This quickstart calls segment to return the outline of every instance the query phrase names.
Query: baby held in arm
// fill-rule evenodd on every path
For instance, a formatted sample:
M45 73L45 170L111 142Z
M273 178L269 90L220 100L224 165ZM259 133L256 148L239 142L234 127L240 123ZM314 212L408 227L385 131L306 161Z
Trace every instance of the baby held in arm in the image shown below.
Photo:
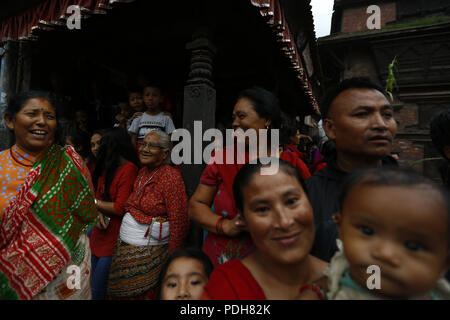
M449 266L450 222L448 196L440 187L414 172L398 169L369 169L352 173L343 184L340 197L340 211L333 216L339 231L340 250L333 257L322 278L317 281L304 286L300 290L299 299L316 299L325 298L333 300L364 299L420 299L445 300L450 299L450 284L443 278Z

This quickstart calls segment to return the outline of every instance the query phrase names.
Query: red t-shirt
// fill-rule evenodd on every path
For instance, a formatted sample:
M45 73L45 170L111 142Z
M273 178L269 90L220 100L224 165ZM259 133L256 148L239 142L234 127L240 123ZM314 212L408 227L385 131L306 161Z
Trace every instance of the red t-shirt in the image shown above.
M112 215L111 214L108 228L104 230L94 227L90 238L90 245L92 254L98 257L105 257L112 256L114 252L114 248L119 234L122 218L125 213L124 206L131 192L139 170L137 166L131 162L128 162L116 171L115 175L110 187L110 194L115 210L122 216ZM99 178L96 190L96 198L100 200L105 200L102 196L105 182L105 176L103 175Z
M229 237L209 232L203 244L202 250L207 254L214 266L221 264L234 258L238 258L245 254L250 248L252 244L252 241L249 234L245 231L236 237ZM227 219L233 219L237 213L233 206L233 196L227 189L218 168L218 164L211 163L207 165L200 178L200 183L205 185L217 187L217 191L213 203L213 211L218 214Z
M202 300L267 300L263 290L243 263L238 259L234 259L216 267L211 274L210 278L204 289Z

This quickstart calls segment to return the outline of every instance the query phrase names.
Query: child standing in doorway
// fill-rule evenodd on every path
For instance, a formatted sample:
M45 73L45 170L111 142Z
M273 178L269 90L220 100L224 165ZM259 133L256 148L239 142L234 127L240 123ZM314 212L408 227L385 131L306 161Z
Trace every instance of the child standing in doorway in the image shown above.
M131 126L133 120L139 117L143 114L145 110L145 106L143 101L142 92L142 88L138 87L131 87L128 92L128 103L132 110L132 115L127 121L127 129L128 131Z
M162 99L161 88L156 85L147 85L143 91L143 99L146 110L141 116L134 119L129 129L133 144L139 150L139 144L148 133L152 131L159 130L163 131L170 135L175 129L172 119L161 110L160 106Z

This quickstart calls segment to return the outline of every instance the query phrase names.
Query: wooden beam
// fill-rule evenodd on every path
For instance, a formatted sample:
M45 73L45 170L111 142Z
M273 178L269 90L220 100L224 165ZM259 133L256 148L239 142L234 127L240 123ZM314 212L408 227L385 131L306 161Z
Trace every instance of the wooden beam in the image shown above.
M0 149L3 150L9 147L9 134L7 129L4 123L4 114L8 100L10 96L16 93L16 86L17 65L18 43L11 41L7 41L3 47L4 51L1 59L0 82L0 115L1 119L0 126Z

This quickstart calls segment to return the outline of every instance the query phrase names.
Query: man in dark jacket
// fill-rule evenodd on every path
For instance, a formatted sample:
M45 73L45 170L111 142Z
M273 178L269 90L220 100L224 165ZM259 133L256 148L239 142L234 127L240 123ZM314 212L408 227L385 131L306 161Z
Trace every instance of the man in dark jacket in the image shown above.
M447 109L440 112L431 120L430 125L430 136L435 147L442 155L444 159L442 161L438 169L441 175L442 181L443 184L448 191L450 191L450 109ZM447 280L450 281L450 269L446 276Z
M381 88L366 78L351 78L343 81L326 93L320 105L323 122L323 127L329 139L335 143L335 153L328 159L326 167L315 174L307 180L308 194L314 213L316 229L315 241L311 253L328 262L337 250L336 241L339 235L331 216L339 210L339 198L340 185L349 172L358 169L381 166L387 164L396 164L395 160L390 156L393 140L397 130L397 125L393 115L393 109L388 99Z
M430 123L430 135L434 145L444 158L439 168L443 183L446 188L450 188L450 109L442 111L434 117Z

